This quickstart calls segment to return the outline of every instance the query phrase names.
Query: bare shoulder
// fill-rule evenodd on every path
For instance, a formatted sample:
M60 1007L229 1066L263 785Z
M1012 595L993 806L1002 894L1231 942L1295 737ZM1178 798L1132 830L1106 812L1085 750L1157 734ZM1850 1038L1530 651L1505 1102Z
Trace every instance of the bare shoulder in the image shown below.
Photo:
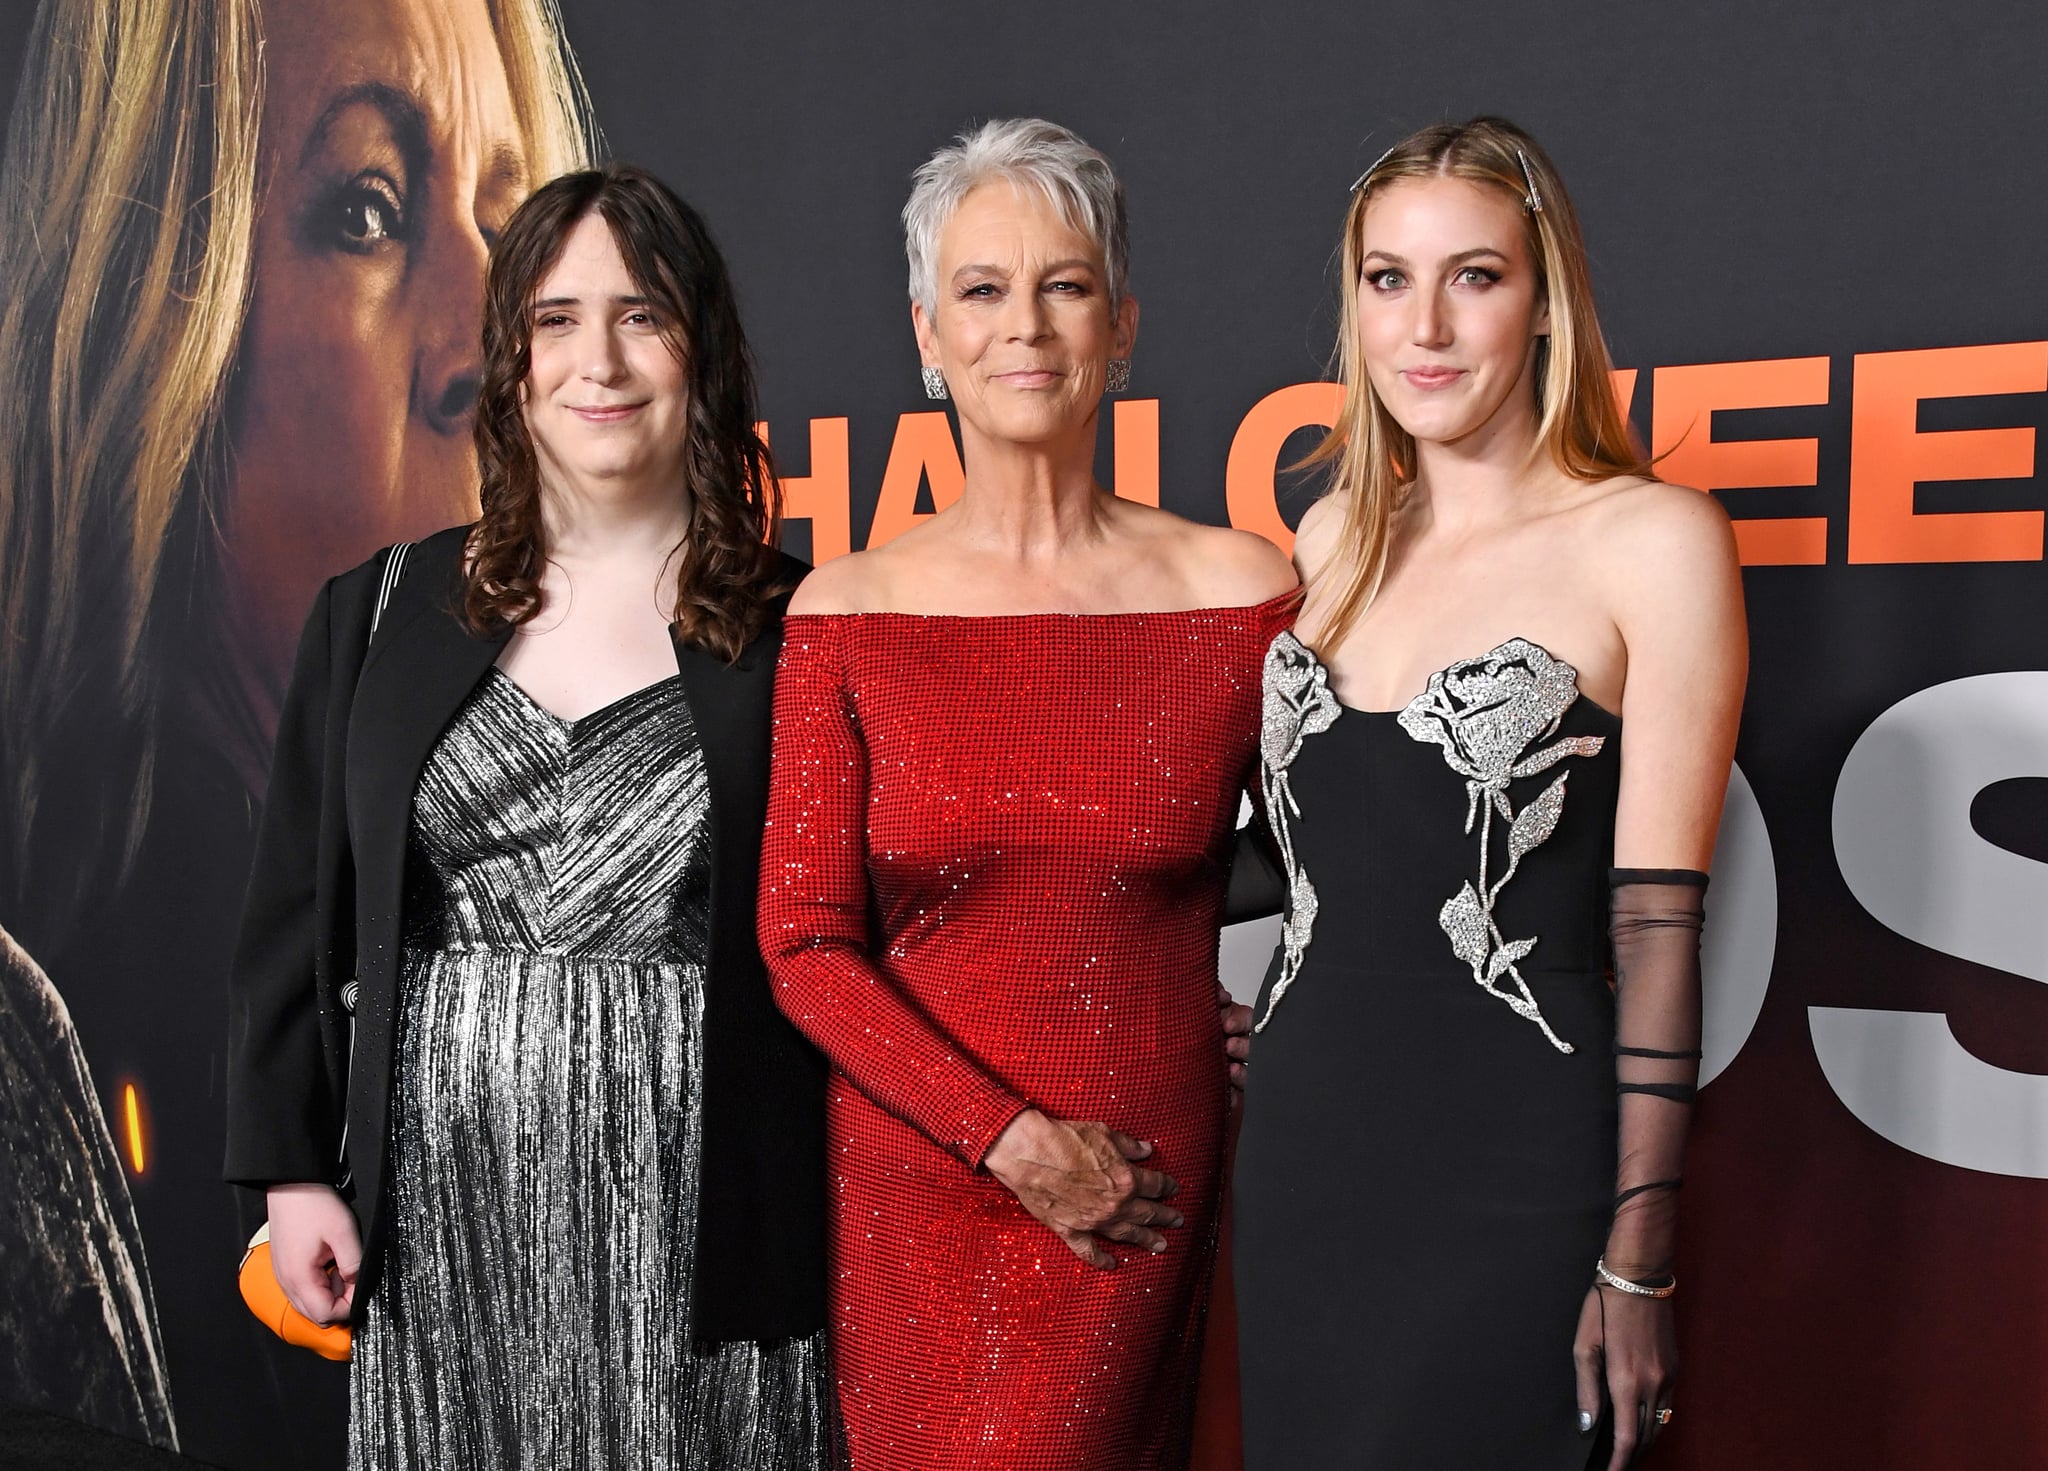
M1307 510L1297 527L1293 561L1303 579L1311 578L1337 555L1344 530L1346 503L1343 492L1333 492L1319 497Z
M1602 488L1606 492L1592 504L1602 549L1626 565L1647 557L1659 561L1676 558L1710 564L1721 562L1735 566L1735 547L1730 519L1713 496L1688 487L1632 477L1607 482Z
M803 579L792 596L787 611L792 615L828 615L872 611L882 606L887 582L886 560L879 550L841 555L816 567Z
M1225 607L1261 603L1291 591L1299 582L1289 557L1261 535L1230 528L1193 526L1190 535L1190 549L1198 561L1198 583L1204 603Z
M1689 600L1709 588L1739 584L1739 567L1730 520L1715 497L1687 487L1632 477L1617 477L1592 488L1573 514L1577 525L1570 541L1582 566L1611 592L1619 607L1667 597Z
M1225 607L1260 603L1290 591L1298 582L1287 556L1265 538L1247 532L1195 522L1153 507L1119 503L1119 512L1130 532L1142 542L1146 561L1168 568L1194 605Z
M1626 638L1660 628L1691 636L1708 636L1711 630L1739 628L1742 620L1741 572L1731 522L1716 498L1691 488L1650 481L1616 484L1615 492L1595 503L1595 559L1613 596L1615 617Z

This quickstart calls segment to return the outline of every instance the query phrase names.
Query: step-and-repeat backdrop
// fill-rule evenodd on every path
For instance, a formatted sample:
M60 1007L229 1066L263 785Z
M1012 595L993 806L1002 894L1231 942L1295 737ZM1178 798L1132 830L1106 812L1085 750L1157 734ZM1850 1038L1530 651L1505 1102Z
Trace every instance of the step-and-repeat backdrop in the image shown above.
M269 735L298 622L320 580L383 545L466 517L473 493L465 423L484 242L529 181L597 148L652 166L708 213L737 270L791 505L791 547L820 560L885 539L959 493L954 436L920 396L896 216L914 165L965 123L1027 112L1066 122L1115 158L1130 190L1142 325L1133 389L1103 417L1100 475L1120 493L1287 542L1316 485L1289 471L1332 414L1333 259L1349 181L1399 134L1439 118L1505 112L1546 140L1582 208L1623 399L1667 478L1717 494L1738 519L1754 668L1710 910L1707 1074L1685 1196L1682 1414L1659 1457L1670 1468L2048 1465L2048 601L2039 428L2048 409L2046 12L2033 7L1695 5L1278 3L1092 8L569 0L198 0L43 0L0 21L13 106L0 187L0 761L0 1392L241 1467L338 1465L344 1373L276 1346L243 1314L231 1278L251 1210L218 1183L225 971ZM1254 985L1272 931L1249 925L1225 937L1232 983Z

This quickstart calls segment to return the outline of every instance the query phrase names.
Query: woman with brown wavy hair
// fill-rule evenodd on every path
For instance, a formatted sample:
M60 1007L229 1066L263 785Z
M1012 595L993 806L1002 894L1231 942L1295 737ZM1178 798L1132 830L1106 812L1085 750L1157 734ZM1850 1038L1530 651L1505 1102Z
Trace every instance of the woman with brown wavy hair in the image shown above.
M257 802L299 623L327 568L475 513L476 473L470 431L486 244L534 182L586 163L593 127L554 0L40 0L7 60L18 71L0 179L0 557L0 1135L0 1396L230 1464L287 1441L321 1383L276 1361L256 1377L217 1347L253 1329L219 1281L218 1242L241 1218L219 1181L216 1039ZM106 1109L134 1084L138 1107L117 1155Z
M229 1077L229 1176L266 1191L275 1270L291 1302L314 1321L354 1321L351 1456L353 1464L825 1466L837 1442L823 1352L822 1063L774 1008L754 938L754 898L766 789L770 696L783 605L802 568L773 548L780 497L756 424L754 382L728 273L700 217L646 172L616 165L547 183L509 221L490 259L477 423L483 519L379 556L327 584L310 617L285 706L235 975Z

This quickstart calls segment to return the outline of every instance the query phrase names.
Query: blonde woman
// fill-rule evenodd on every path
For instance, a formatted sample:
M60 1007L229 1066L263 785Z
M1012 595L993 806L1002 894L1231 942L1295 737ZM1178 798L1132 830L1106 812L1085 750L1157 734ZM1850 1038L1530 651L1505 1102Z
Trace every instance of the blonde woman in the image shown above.
M1258 1076L1237 1168L1237 1245L1248 1466L1571 1468L1623 1466L1671 1420L1675 1208L1701 1035L1698 954L1703 892L1735 739L1747 661L1740 581L1727 520L1710 497L1655 482L1616 409L1573 206L1544 151L1512 123L1485 118L1418 132L1390 149L1356 185L1344 234L1343 413L1321 454L1335 465L1332 492L1303 519L1295 557L1310 591L1297 630L1277 637L1266 657L1263 786L1291 890L1283 936L1259 1004Z
M180 1262L176 1244L224 1237L228 1202L214 1181L219 1109L209 1071L252 823L299 618L324 567L473 513L475 474L468 427L486 241L534 182L584 159L590 145L580 88L551 0L364 0L44 0L30 37L0 177L0 242L11 280L0 327L0 757L0 924L12 932L0 1028L29 1062L6 1069L0 1123L26 1146L0 1155L0 1259L13 1353L0 1360L0 1394L173 1442L164 1341L188 1402L228 1404L246 1395L247 1369L210 1350L232 1305L214 1249ZM153 1293L132 1205L82 1058L70 1072L37 1059L74 1056L82 1034L100 1079L138 1078L155 1124L142 1221L180 1219L160 1240Z

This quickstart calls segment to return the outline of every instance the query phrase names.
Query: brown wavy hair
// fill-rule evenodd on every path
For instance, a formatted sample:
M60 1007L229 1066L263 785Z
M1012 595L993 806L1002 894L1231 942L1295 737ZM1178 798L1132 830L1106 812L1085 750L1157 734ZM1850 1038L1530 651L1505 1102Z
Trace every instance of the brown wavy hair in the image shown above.
M1413 133L1392 147L1356 184L1344 225L1341 329L1335 356L1344 396L1336 425L1304 464L1332 463L1331 494L1344 494L1342 552L1317 574L1337 584L1334 603L1306 638L1325 655L1339 645L1376 596L1388 570L1392 519L1417 464L1415 441L1397 422L1373 389L1364 358L1357 316L1366 212L1376 191L1401 180L1459 177L1500 191L1521 205L1526 241L1549 313L1549 336L1538 339L1534 374L1539 420L1532 451L1575 479L1593 481L1625 476L1654 478L1654 469L1636 447L1612 389L1610 356L1595 311L1586 248L1571 200L1552 161L1531 135L1505 118L1483 116L1464 123L1444 123ZM1532 187L1542 207L1529 208Z
M669 346L688 369L689 391L684 463L691 508L676 570L675 621L682 641L733 661L768 620L768 602L793 584L778 553L782 493L758 421L755 378L728 269L701 216L652 174L630 165L614 163L561 176L540 187L511 217L491 252L485 292L481 381L475 420L482 514L468 541L462 614L471 628L483 634L519 626L538 614L548 550L537 455L523 412L522 389L530 373L531 305L577 224L593 214L605 220L635 286L658 312Z

